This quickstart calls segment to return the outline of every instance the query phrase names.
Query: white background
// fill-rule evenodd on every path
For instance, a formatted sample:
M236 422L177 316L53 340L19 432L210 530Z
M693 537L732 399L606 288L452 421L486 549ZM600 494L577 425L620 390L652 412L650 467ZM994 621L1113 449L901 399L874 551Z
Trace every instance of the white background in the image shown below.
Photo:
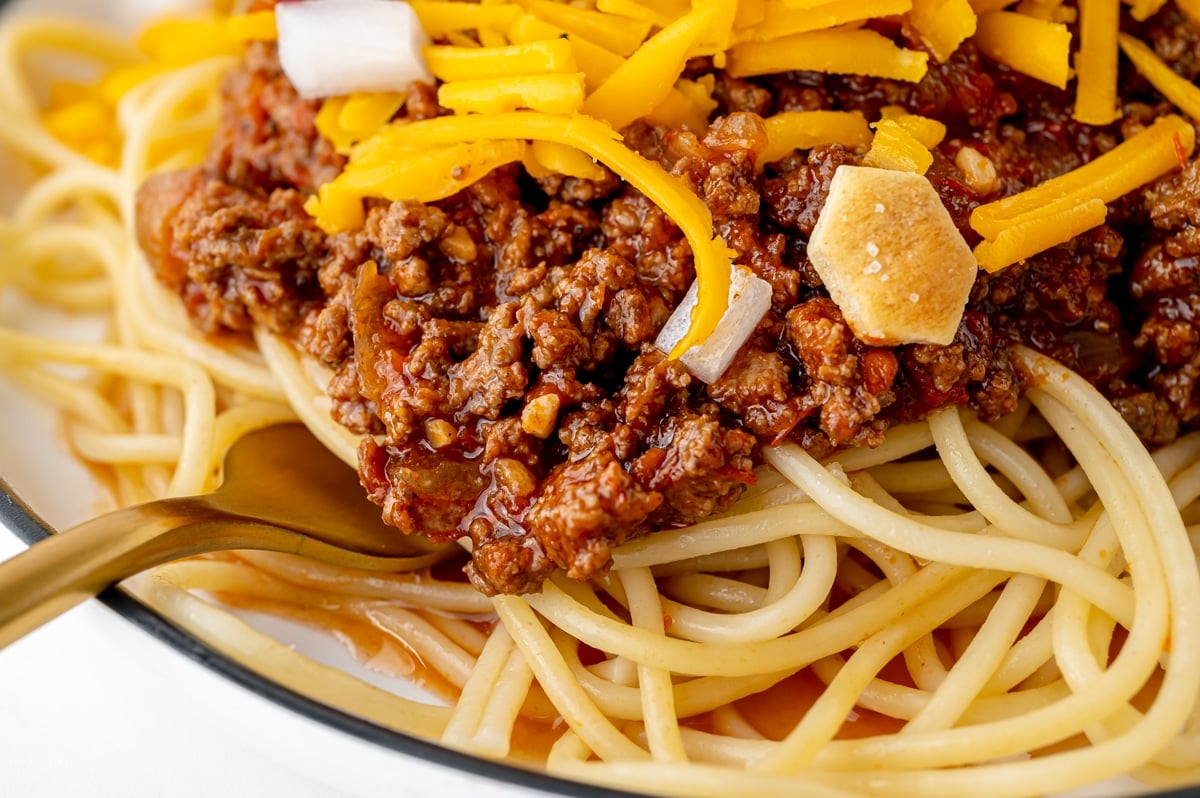
M205 797L228 795L285 795L297 798L329 798L345 794L269 760L221 727L226 719L209 716L200 708L205 698L175 684L174 677L150 670L160 658L180 656L155 641L118 633L127 622L93 600L0 652L0 792L12 796L92 796L96 798ZM0 553L7 557L22 546L7 530L0 532Z

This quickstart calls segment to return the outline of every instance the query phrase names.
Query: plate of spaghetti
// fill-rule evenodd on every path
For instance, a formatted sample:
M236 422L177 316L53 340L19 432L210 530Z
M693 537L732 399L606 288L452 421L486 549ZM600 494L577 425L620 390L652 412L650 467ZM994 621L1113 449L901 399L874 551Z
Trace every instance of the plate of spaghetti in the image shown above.
M410 573L369 574L265 552L230 552L171 563L127 581L121 589L226 672L326 724L441 765L570 796L613 790L652 795L983 796L1151 792L1200 786L1200 173L1195 124L1200 118L1200 5L1192 0L495 0L305 0L202 5L125 4L98 20L20 14L0 23L0 143L20 184L0 223L0 372L9 384L56 411L61 439L92 476L96 508L213 490L225 450L247 431L299 420L352 470L394 533L426 541L436 561ZM360 665L333 669L296 650L278 621L324 631L355 653Z

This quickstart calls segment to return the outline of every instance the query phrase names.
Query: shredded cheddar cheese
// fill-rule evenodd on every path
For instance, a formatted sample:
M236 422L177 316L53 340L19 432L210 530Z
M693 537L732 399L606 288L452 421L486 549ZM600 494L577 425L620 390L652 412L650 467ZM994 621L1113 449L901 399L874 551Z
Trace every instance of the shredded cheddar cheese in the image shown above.
M683 79L676 82L676 86L668 91L666 99L647 114L646 118L657 123L679 128L685 128L695 131L702 131L707 128L709 117L718 104L711 96L711 88L707 88L695 81Z
M994 11L1002 10L1010 6L1014 5L1015 0L969 0L969 4L978 16Z
M1120 48L1132 62L1141 75L1174 104L1194 120L1200 121L1200 88L1176 73L1165 63L1145 44L1129 35L1123 34L1119 37Z
M742 43L732 47L729 53L728 72L735 78L799 70L833 73L866 75L913 82L917 82L926 74L928 57L926 53L900 48L889 39L871 30L859 29L840 29L798 34L765 42Z
M581 150L559 143L548 141L533 141L531 147L531 154L534 162L547 174L558 174L582 179L599 180L605 176L605 170Z
M925 44L939 62L946 62L964 40L969 38L975 33L977 25L977 15L967 0L913 0L910 20Z
M489 140L452 143L436 147L422 148L420 157L404 157L390 158L385 162L359 163L357 167L347 169L331 184L349 192L361 192L360 197L375 196L390 200L411 199L423 202L431 202L448 197L476 182L498 167L524 159L528 145L524 141L508 140Z
M398 92L380 92L378 93L357 93L346 97L338 119L341 128L348 131L355 131L365 134L373 133L393 118L406 100L406 95Z
M525 0L525 7L539 18L572 34L598 45L622 57L628 57L636 51L646 39L652 26L647 22L640 22L590 9L580 8L547 0Z
M60 140L97 162L113 166L119 162L120 146L119 138L116 134L114 112L111 106L99 99L89 97L48 111L42 117L47 129Z
M514 4L486 4L437 0L412 0L410 4L426 33L432 38L443 38L451 34L471 30L505 30L515 22L522 12L520 7Z
M233 39L239 41L275 41L278 37L278 32L274 10L254 12L231 17L226 22L226 29L229 36Z
M513 43L527 43L550 39L567 41L572 50L577 65L585 77L585 86L589 92L593 91L619 69L624 62L622 57L579 36L568 36L565 30L556 27L530 14L525 14L518 17L506 32L508 39Z
M1133 0L1132 4L1131 14L1135 20L1143 21L1154 15L1166 5L1167 0Z
M580 110L584 102L584 86L582 73L552 73L541 75L519 76L505 76L447 83L438 89L438 104L457 113L500 113L524 108L555 114L571 114Z
M680 113L685 115L677 119L678 126L700 131L707 127L708 120L718 104L713 95L716 79L710 75L694 81L682 78L676 82L674 89L668 93L667 100L648 115L649 119L670 124L673 119L667 114L672 106Z
M896 122L925 148L931 150L938 146L943 140L947 133L946 125L938 120L928 117L909 113L901 106L886 106L880 110L882 118Z
M721 12L723 6L716 0L707 0L651 38L588 97L583 109L587 114L607 121L619 129L648 114L663 102L681 74L692 46L724 19L730 25L733 20Z
M319 134L330 142L336 151L342 154L347 154L353 144L365 137L343 128L341 124L341 113L347 101L347 97L334 97L325 101L315 119L315 125Z
M758 162L761 166L776 161L798 150L806 150L824 144L840 144L855 150L865 150L872 142L872 134L866 119L858 112L828 111L800 111L775 114L765 120L769 144L759 155Z
M689 7L687 3L679 2L661 2L649 4L637 2L633 0L597 0L596 9L603 12L636 20L649 23L653 26L666 27L688 11Z
M932 164L933 156L929 149L900 123L890 119L883 119L875 125L875 135L870 149L863 158L863 165L887 169L910 172L924 175Z
M329 141L340 154L348 154L352 146L373 134L394 117L405 101L405 95L398 93L369 93L363 92L344 97L336 97L326 101L318 113L315 122L318 132Z
M1077 73L1077 94L1074 118L1084 123L1102 125L1110 123L1119 117L1117 89L1118 71L1118 43L1120 0L1080 0L1080 31L1081 45L1075 61Z
M740 35L745 40L772 40L800 33L831 29L844 24L906 13L914 7L912 0L830 0L817 4L799 5L783 0L766 0L761 21Z
M1050 22L1015 12L995 11L980 16L974 40L982 52L997 61L1059 88L1065 88L1070 76L1070 32L1065 24Z
M979 266L990 272L995 272L1072 238L1104 223L1107 216L1107 205L1099 198L1087 200L1073 206L1023 217L998 233L994 239L982 242L975 248L975 256Z
M241 53L243 44L232 36L224 20L214 15L196 17L168 17L144 29L138 37L137 47L152 60L170 66L180 66L219 56L233 56Z
M766 0L740 0L737 4L734 25L735 29L742 30L756 26L766 17Z
M121 98L136 86L156 75L160 74L167 68L164 64L156 62L145 63L120 67L101 78L96 88L100 100L114 109Z
M1016 11L1027 16L1049 22L1068 24L1074 23L1076 19L1076 9L1062 5L1064 0L1021 0L1016 7Z
M977 256L987 261L993 271L1017 261L1002 262L1005 256L1018 252L1018 260L1064 242L1088 228L1077 229L1086 220L1094 226L1103 222L1103 217L1094 211L1082 212L1074 209L1094 201L1107 204L1181 166L1181 159L1191 155L1195 145L1195 131L1192 125L1180 117L1171 115L1159 119L1152 125L1088 164L1023 192L976 208L971 217L971 226L985 238L982 253L977 247ZM997 245L1006 231L1010 231L1002 246Z
M561 38L549 38L495 47L428 46L424 51L426 63L433 75L443 81L473 80L504 76L524 76L551 73L576 72L577 68L571 43Z

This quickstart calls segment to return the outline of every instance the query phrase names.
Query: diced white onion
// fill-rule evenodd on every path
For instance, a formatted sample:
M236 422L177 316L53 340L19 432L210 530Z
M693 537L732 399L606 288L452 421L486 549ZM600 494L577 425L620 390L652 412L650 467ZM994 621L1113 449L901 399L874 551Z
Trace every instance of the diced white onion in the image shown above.
M686 350L679 359L692 374L706 383L712 384L725 372L740 349L757 327L771 304L772 290L770 284L755 275L746 267L734 266L730 289L728 307L714 331L705 341ZM693 283L686 295L661 330L654 346L668 354L689 329L692 311L697 301L697 284Z
M392 0L304 0L277 4L276 9L279 56L283 71L302 97L314 99L363 91L400 91L415 80L434 81L421 52L429 41L409 3Z

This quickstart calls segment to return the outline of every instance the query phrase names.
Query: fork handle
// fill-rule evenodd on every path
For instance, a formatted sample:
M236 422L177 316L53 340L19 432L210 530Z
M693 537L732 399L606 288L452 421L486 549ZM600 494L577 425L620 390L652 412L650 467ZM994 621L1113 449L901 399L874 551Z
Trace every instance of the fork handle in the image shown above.
M0 649L69 609L127 577L154 566L191 555L236 548L250 548L295 551L303 546L299 535L214 510L204 497L188 497L118 510L39 541L29 549L0 564Z

